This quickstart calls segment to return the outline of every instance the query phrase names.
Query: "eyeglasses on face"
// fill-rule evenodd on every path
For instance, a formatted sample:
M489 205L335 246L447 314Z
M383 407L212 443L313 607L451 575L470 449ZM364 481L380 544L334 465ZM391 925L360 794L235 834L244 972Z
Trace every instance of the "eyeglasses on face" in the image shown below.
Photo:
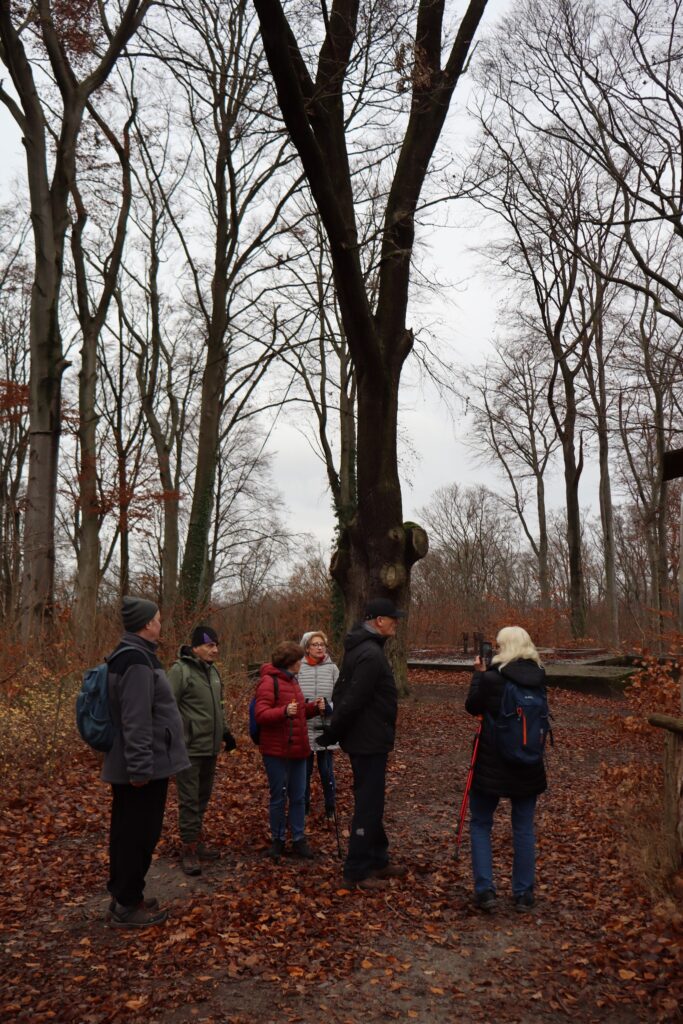
M326 647L325 643L321 641L314 641L309 644L309 647Z

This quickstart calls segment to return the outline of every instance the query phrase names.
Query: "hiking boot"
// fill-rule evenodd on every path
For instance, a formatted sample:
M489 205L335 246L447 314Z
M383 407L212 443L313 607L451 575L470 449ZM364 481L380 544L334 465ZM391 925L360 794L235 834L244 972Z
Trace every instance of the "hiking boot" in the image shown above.
M515 910L522 913L530 911L534 905L534 897L532 891L527 891L527 892L514 896L514 904Z
M403 878L408 874L408 870L404 865L388 864L380 868L372 870L372 877L381 880L395 878Z
M108 920L109 926L123 928L144 928L156 926L161 924L168 918L168 911L157 908L152 910L145 908L144 902L132 907L126 907L116 902L114 909L109 912Z
M361 880L351 879L344 877L343 882L344 886L350 889L358 889L366 891L375 891L386 890L389 886L388 880L370 876Z
M477 908L488 913L494 910L496 906L496 895L494 891L489 889L475 895L475 901Z
M159 907L158 899L154 897L151 897L143 899L142 905L145 909L150 911L155 910ZM116 907L116 899L112 896L109 906L109 913L113 912Z
M200 859L200 860L213 861L220 859L221 855L220 851L218 849L207 846L203 843L197 843L197 853Z
M285 844L284 840L278 839L274 839L272 842L267 855L277 862L282 855L284 855L285 849Z
M294 856L306 859L314 859L314 854L307 842L306 838L302 838L292 843L292 853Z
M198 855L197 846L197 842L183 844L181 856L181 866L184 873L189 876L197 876L201 874L201 868Z

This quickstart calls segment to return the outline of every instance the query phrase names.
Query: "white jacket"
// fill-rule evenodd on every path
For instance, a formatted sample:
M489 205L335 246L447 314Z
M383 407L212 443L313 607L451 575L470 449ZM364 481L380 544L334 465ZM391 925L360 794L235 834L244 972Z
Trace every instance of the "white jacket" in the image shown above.
M310 665L304 657L298 673L298 682L306 700L313 700L322 695L331 706L334 685L339 675L339 670L326 653L324 660L316 665ZM331 750L338 749L338 745L325 748L318 745L316 741L316 736L323 722L320 716L315 716L307 721L310 749L314 752L327 749ZM329 723L329 717L324 720Z

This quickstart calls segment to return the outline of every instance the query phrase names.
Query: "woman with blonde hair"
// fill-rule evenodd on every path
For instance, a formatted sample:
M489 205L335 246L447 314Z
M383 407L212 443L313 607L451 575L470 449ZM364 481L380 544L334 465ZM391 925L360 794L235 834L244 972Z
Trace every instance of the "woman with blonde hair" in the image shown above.
M502 628L496 638L497 651L488 669L481 657L475 659L475 670L465 706L468 713L482 717L482 725L470 796L470 832L475 901L478 908L489 913L496 907L496 890L493 878L491 835L494 814L500 798L510 798L513 839L512 891L515 909L522 912L530 910L534 904L535 858L534 818L537 796L547 788L546 774L542 756L536 763L523 764L504 759L497 747L494 730L507 680L532 691L541 689L545 695L546 676L539 655L527 631L517 625Z
M322 723L328 722L332 709L332 693L340 671L330 657L327 648L327 636L320 630L305 632L300 642L305 654L298 675L299 684L306 700L316 700L321 697L325 699L325 717L322 717ZM325 813L327 818L333 818L335 810L335 782L332 751L338 749L338 744L326 748L319 745L317 741L317 735L320 731L321 721L313 719L308 721L308 730L311 753L308 757L305 798L306 814L310 809L311 780L316 759L324 798Z

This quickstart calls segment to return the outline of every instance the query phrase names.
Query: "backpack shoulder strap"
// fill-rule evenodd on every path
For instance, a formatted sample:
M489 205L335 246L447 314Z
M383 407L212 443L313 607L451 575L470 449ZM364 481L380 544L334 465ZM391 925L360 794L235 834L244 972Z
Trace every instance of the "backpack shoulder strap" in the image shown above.
M151 668L154 668L150 655L146 652L135 646L129 645L125 645L124 647L118 648L110 655L106 658L104 660L107 665L115 657L117 657L121 654L130 651L136 652L142 654L147 660Z

